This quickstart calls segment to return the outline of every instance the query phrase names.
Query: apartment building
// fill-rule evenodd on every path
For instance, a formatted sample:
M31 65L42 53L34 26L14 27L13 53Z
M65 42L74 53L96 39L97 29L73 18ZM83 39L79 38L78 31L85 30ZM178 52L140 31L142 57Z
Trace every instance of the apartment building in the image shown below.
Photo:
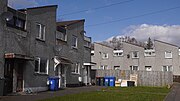
M167 43L162 41L156 40L154 40L154 45L152 49L146 49L143 47L135 44L124 42L122 44L122 49L120 50L115 50L111 47L104 45L100 43L94 43L94 50L91 51L92 55L91 54L92 60L92 62L96 62L97 64L91 68L94 69L111 69L130 70L136 70L155 71L172 71L174 75L180 75L180 68L179 60L180 62L179 56L180 58L179 51L179 47L175 45Z

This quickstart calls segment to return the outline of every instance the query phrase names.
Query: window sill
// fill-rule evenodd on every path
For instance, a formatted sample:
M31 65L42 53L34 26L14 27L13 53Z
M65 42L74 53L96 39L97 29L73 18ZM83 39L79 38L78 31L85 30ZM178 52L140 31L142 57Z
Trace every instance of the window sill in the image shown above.
M45 39L43 39L36 37L36 40L40 41L45 42Z
M76 75L80 75L80 73L71 72L71 74Z
M72 49L78 50L78 48L73 46L71 46L71 50Z
M42 73L36 72L33 74L37 75L48 76L48 74L46 73Z
M139 59L139 57L132 57L132 59Z
M172 57L165 57L165 59L172 59Z

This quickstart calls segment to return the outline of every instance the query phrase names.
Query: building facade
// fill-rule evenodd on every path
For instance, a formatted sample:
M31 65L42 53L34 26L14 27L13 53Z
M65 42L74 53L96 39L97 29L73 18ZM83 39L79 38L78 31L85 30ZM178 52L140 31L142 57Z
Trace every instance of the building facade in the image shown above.
M84 44L91 43L91 38L85 36L84 32L84 24L85 20L69 21L60 22L56 23L56 11L57 7L56 5L37 7L29 8L18 10L8 7L8 0L1 0L0 3L1 7L0 8L0 77L1 79L5 78L6 82L4 89L7 89L7 93L20 92L27 92L27 93L43 91L48 90L47 82L49 77L53 77L56 76L60 77L59 87L65 87L71 85L82 85L83 83L88 84L90 78L88 75L89 72L91 59L90 52L91 51L90 46ZM84 79L86 75L86 80Z
M90 61L91 63L91 58L90 54L91 50L90 46L91 42L91 38L86 36L85 37L84 24L85 20L84 19L82 20L63 21L57 23L56 44L56 56L58 57L59 63L56 68L58 70L57 75L58 76L63 79L59 82L63 82L60 84L67 86L79 86L83 84L84 84L86 85L90 83L89 78L90 80L90 72L91 66ZM60 62L63 61L64 59L64 62Z
M91 51L92 62L96 62L97 63L96 65L91 68L93 69L111 69L130 70L136 70L155 71L172 71L174 75L180 75L180 66L179 61L180 61L179 57L180 57L179 51L179 47L175 45L170 44L162 41L156 40L154 40L154 45L152 49L145 49L144 47L129 43L125 42L122 43L122 49L120 50L115 50L111 47L98 43L94 43L94 50Z

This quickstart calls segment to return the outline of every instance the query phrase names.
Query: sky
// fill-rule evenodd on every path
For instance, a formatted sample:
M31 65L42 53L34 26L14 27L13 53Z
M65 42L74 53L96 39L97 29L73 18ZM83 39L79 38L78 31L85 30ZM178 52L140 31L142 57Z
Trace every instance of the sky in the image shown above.
M17 9L24 8L40 6L51 5L58 5L57 16L57 20L60 21L72 20L85 19L85 27L86 35L92 37L92 41L103 41L108 39L114 36L132 36L141 41L147 40L150 36L153 39L159 40L175 44L180 46L180 0L9 0L9 6Z

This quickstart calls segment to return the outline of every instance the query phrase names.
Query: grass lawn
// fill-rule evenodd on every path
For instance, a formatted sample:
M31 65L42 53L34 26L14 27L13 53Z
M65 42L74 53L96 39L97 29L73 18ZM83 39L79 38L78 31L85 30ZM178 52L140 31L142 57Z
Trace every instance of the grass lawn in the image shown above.
M85 93L76 94L63 96L59 97L51 98L52 99L41 100L44 101L163 101L163 100L170 90L164 87L129 87L125 88L115 87L107 87L109 88L105 88L99 91L96 91Z

